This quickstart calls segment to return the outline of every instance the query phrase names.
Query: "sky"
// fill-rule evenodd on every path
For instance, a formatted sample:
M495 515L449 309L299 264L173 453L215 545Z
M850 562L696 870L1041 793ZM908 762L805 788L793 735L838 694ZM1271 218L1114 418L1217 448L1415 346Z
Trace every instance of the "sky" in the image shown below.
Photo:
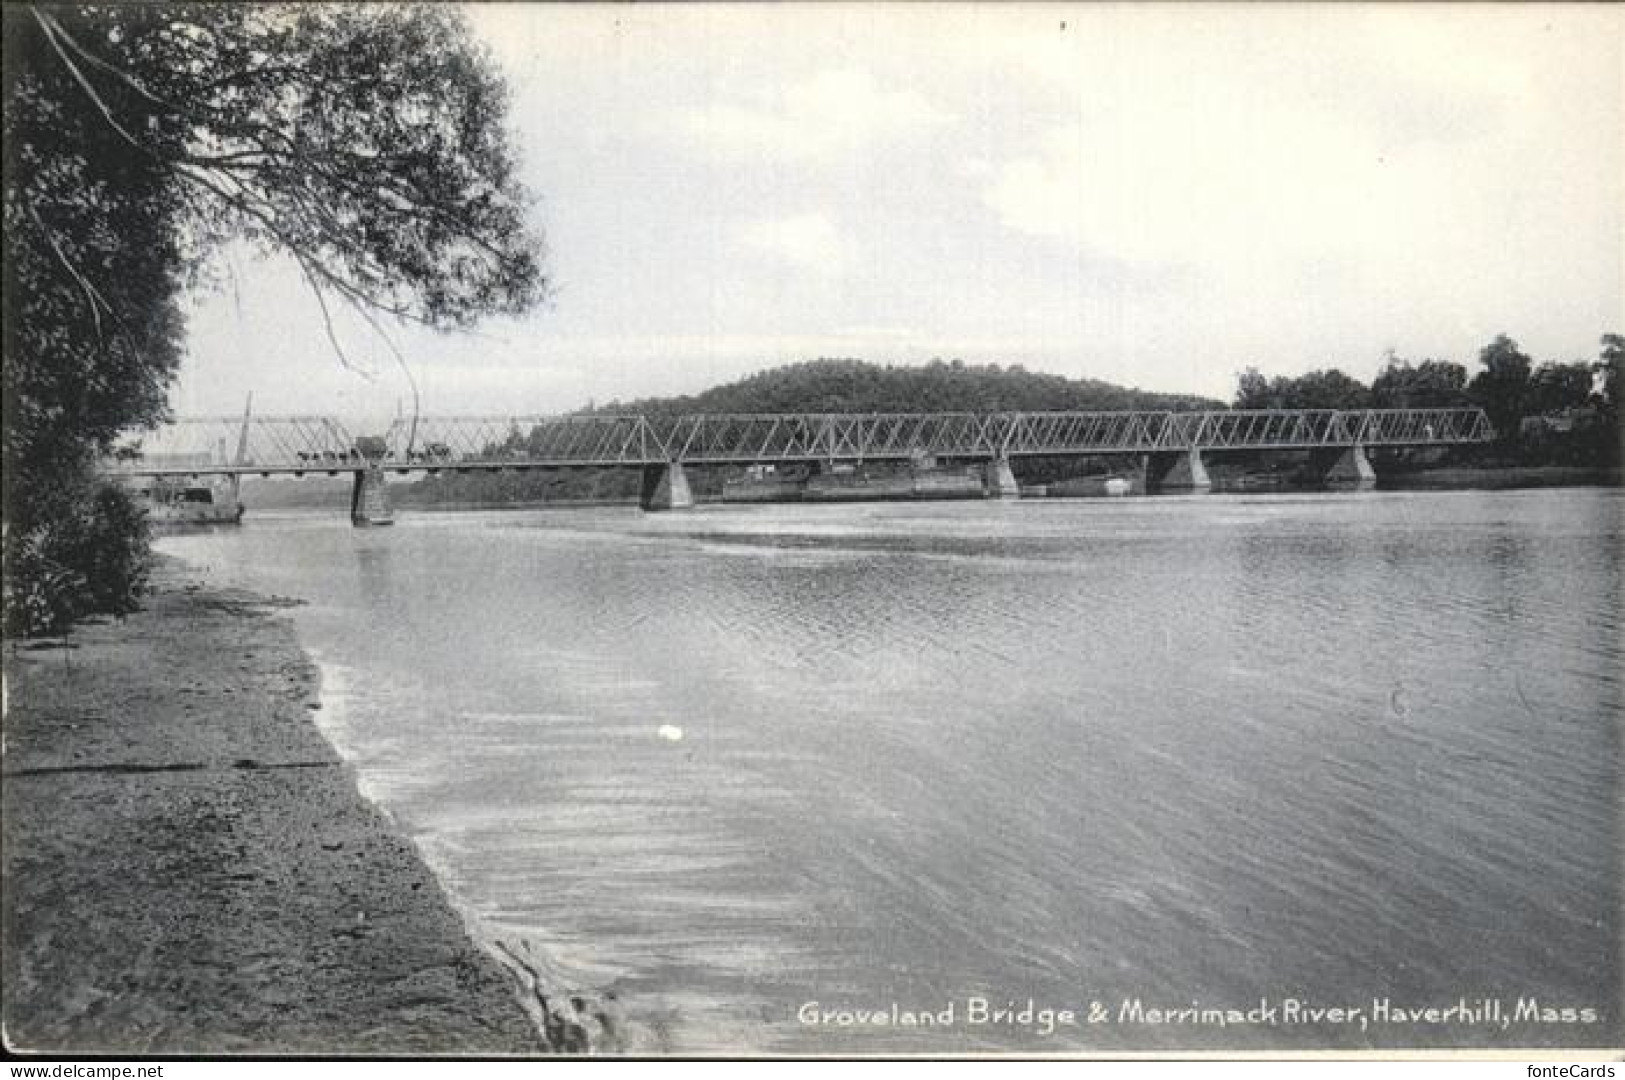
M1387 353L1466 363L1497 334L1511 334L1538 360L1595 359L1601 333L1625 331L1625 8L1611 5L1092 5L923 3L843 5L473 5L468 17L511 83L511 125L547 248L552 299L525 318L490 320L471 335L392 330L428 415L549 413L636 397L694 392L770 366L834 355L902 365L957 358L1230 399L1242 368L1287 375L1331 365L1369 381ZM237 413L252 390L258 414L325 413L379 420L413 403L398 362L359 320L339 327L357 369L346 369L327 342L314 302L291 264L228 250L218 285L190 298L190 349L171 399L179 414Z

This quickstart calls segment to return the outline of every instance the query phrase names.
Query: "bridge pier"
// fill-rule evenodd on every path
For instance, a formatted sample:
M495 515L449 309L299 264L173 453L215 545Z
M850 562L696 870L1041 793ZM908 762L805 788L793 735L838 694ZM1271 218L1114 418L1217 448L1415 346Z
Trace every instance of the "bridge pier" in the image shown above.
M1142 462L1142 490L1149 494L1163 492L1204 492L1211 489L1211 481L1198 448L1193 447L1188 450L1155 452L1144 455Z
M390 524L393 519L387 496L384 470L374 465L355 471L351 503L351 514L352 524L357 527Z
M1357 444L1352 446L1312 452L1309 467L1311 477L1327 486L1342 489L1365 490L1375 486L1376 474L1363 445Z
M983 488L985 497L991 499L1014 499L1020 497L1019 486L1014 476L1008 457L998 456L983 465Z
M682 463L675 461L662 464L652 464L643 466L640 505L645 511L672 510L692 508L695 503Z

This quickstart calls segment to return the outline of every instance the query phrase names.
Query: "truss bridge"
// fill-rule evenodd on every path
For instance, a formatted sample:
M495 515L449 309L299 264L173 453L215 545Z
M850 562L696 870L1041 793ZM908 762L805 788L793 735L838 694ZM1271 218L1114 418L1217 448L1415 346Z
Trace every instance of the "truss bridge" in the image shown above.
M1100 455L1136 455L1144 491L1201 490L1210 485L1202 455L1236 451L1308 451L1328 481L1367 484L1374 479L1367 449L1449 446L1489 441L1494 435L1481 409L938 413L833 413L440 417L398 419L381 435L354 435L336 418L325 416L183 417L120 450L105 468L112 474L137 477L355 474L358 507L369 484L381 490L385 473L492 470L626 467L644 470L644 507L656 510L692 504L684 467L804 465L809 472L868 462L940 461L982 464L992 497L1017 494L1011 459Z

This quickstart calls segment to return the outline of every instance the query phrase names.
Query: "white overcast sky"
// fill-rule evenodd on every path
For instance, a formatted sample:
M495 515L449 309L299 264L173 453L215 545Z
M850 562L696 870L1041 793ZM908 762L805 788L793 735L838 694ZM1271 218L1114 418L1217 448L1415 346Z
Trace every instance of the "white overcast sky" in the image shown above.
M1505 331L1540 360L1595 359L1600 334L1625 330L1625 7L1602 5L961 5L475 6L470 16L513 86L513 121L557 293L550 304L522 320L493 320L477 335L395 334L422 388L424 414L553 412L617 398L696 391L770 365L832 355L908 364L955 357L1228 398L1240 368L1287 374L1330 365L1370 380L1385 350L1474 364L1478 348ZM232 412L254 390L256 412L387 416L410 392L394 361L353 321L343 330L370 379L339 365L297 275L287 266L232 253L226 286L195 301L189 354L173 398L180 413Z

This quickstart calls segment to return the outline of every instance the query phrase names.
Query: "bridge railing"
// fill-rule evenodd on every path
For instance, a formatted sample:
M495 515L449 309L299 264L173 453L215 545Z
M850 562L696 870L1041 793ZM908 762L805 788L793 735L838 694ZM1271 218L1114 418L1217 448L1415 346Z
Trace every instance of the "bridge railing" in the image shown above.
M116 454L105 466L110 473L178 472L222 467L249 472L256 468L286 470L298 464L317 471L324 465L349 465L356 457L354 438L337 419L325 416L254 416L246 425L242 416L182 417L149 432L134 433L122 441Z
M1131 412L1040 412L1007 414L1007 430L1002 445L1003 452L1014 455L1036 455L1073 452L1142 452L1160 448L1173 414L1165 412L1135 411Z
M1336 410L1238 410L1169 414L1169 422L1163 433L1161 449L1307 449L1354 446L1403 446L1448 445L1489 441L1494 434L1484 413L1476 408L1340 411Z
M662 430L669 458L686 462L711 463L825 460L899 460L922 454L991 457L999 451L1004 439L1006 418L997 414L953 413L796 413L780 414L691 415L673 418Z
M1371 446L1447 444L1487 442L1494 438L1494 432L1485 413L1481 409L1371 410L1357 414L1344 414L1352 437L1357 441Z
M646 417L639 415L431 417L395 420L386 434L386 465L414 464L427 467L456 462L554 462L574 464L637 464L665 459L664 442Z

